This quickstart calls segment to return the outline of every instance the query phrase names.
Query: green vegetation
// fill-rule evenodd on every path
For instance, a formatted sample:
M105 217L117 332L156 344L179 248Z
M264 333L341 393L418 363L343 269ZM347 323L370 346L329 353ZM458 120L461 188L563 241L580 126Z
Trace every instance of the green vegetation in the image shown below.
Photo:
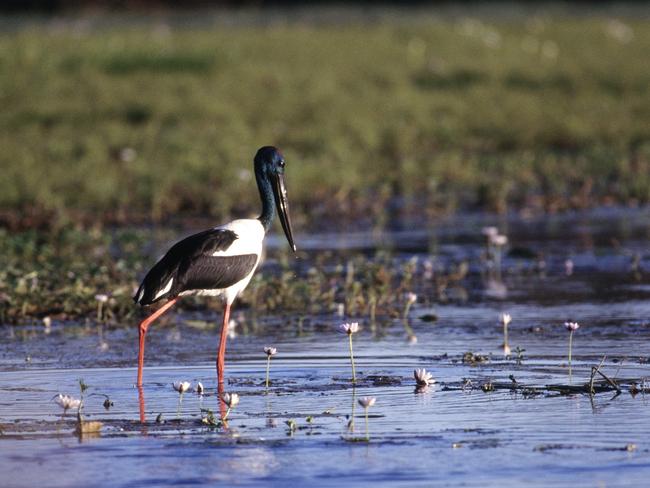
M35 319L60 320L81 320L116 325L132 323L136 315L148 313L133 305L132 297L140 280L155 260L152 239L158 243L154 248L165 249L164 243L179 236L168 230L154 234L144 230L122 229L112 233L94 230L89 232L70 229L62 229L52 232L33 231L21 232L0 231L0 255L4 259L0 271L0 324L29 322ZM425 277L422 267L416 266L416 259L401 263L384 252L370 258L362 255L323 253L309 257L310 267L305 266L307 255L296 261L288 250L272 254L269 266L262 272L258 271L237 304L238 310L249 309L253 319L259 314L294 312L300 319L325 313L330 316L342 307L348 317L370 316L371 326L374 330L376 316L401 318L408 292L415 290L424 293L423 304L448 301L447 292L462 286L467 274L467 263L437 271L435 277ZM220 301L196 297L185 297L176 308L198 310L221 307Z
M622 203L650 201L650 67L650 21L591 17L539 17L524 19L414 18L363 24L323 25L295 22L261 25L217 26L192 29L154 24L93 26L93 20L25 25L0 37L0 141L1 151L0 207L5 225L27 226L45 216L48 224L98 216L107 221L161 220L175 213L201 214L220 219L234 215L247 215L258 207L250 170L253 153L262 144L277 144L287 153L289 193L298 218L308 212L360 208L380 212L384 200L396 195L430 209L447 210L469 206L501 210L510 205L554 209L610 201Z

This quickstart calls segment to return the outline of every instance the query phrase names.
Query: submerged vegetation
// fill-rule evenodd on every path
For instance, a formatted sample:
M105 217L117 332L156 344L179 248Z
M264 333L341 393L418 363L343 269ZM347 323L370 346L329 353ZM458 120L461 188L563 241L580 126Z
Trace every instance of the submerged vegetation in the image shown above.
M290 194L298 219L309 214L377 215L394 196L436 212L471 206L503 211L510 205L551 210L615 201L622 203L650 202L650 65L641 61L650 49L650 23L643 18L623 19L601 16L536 15L529 18L437 16L432 13L414 19L405 14L375 22L335 24L291 21L258 25L202 21L192 28L162 21L149 24L104 23L96 18L23 23L0 38L0 90L4 107L0 116L3 177L0 181L0 223L17 228L89 219L116 222L162 220L179 213L208 215L216 219L247 214L258 207L250 167L253 151L263 143L275 143L286 151Z

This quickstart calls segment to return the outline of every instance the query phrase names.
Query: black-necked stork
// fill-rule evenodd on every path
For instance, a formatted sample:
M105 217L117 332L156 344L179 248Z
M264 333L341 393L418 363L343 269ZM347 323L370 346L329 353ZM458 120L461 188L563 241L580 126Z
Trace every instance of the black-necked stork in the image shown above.
M278 148L266 146L259 149L254 158L254 169L262 204L262 214L256 219L240 219L187 237L174 245L148 272L134 297L134 301L143 307L165 299L169 301L140 323L139 330L139 348L137 386L142 386L145 338L148 326L175 304L181 296L190 295L224 296L225 306L217 359L218 384L223 384L224 360L228 325L231 305L237 296L248 284L260 260L264 236L270 228L277 209L283 229L294 253L296 248L293 238L284 177L285 161Z

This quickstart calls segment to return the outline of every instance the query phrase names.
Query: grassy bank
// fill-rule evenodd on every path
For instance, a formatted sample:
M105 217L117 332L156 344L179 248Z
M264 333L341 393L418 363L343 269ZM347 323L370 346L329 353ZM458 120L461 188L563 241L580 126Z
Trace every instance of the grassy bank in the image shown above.
M250 168L255 149L262 144L275 143L286 152L291 197L297 214L336 209L372 207L396 195L433 209L451 210L467 206L501 210L513 205L555 209L607 201L625 203L650 201L650 64L644 61L650 51L650 21L604 17L541 17L491 20L462 17L321 25L302 23L203 27L198 30L153 23L95 27L91 20L29 24L0 36L0 143L3 176L0 180L0 206L5 224L47 216L49 222L99 215L110 220L159 219L182 212L212 216L245 215L258 205Z

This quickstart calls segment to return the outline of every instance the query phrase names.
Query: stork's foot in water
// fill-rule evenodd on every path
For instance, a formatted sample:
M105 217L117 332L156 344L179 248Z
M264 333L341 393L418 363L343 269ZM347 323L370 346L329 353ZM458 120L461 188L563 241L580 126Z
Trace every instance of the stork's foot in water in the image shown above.
M221 420L225 419L227 411L227 407L225 402L223 398L226 392L225 390L224 383L220 381L218 384L217 393L218 391L218 400L220 416ZM226 425L224 421L224 427L228 428L227 427L227 423Z
M145 422L146 424L145 408L145 404L144 391L141 385L137 387L138 391L139 409L140 418L140 422L144 424Z
M224 381L225 367L225 356L226 346L230 317L230 313L232 301L228 300L226 303L224 311L221 331L219 345L217 353L216 367L218 383L221 385Z

